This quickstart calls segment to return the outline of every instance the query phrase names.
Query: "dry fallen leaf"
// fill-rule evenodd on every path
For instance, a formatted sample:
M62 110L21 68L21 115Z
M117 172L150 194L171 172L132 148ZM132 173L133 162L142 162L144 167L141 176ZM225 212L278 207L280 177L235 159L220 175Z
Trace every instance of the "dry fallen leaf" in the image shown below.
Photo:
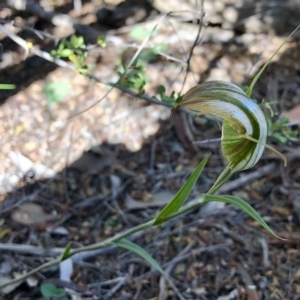
M50 214L45 213L42 208L42 207L36 204L32 203L24 203L12 212L11 217L14 221L24 225L35 225L37 224L46 222L56 218L58 217Z

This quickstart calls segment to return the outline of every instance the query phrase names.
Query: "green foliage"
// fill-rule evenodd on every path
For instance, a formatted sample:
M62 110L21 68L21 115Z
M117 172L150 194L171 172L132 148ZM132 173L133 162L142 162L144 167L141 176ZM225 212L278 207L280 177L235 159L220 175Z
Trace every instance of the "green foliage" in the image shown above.
M154 221L154 225L159 225L163 223L166 218L175 213L181 208L194 186L202 172L210 156L210 154L209 154L202 160L186 182L175 196L162 210L158 215Z
M284 144L288 142L288 141L296 138L299 137L300 132L300 128L293 130L288 126L289 120L286 116L282 116L280 117L274 121L273 120L272 118L267 118L268 125L269 131L269 136L273 138L277 141Z
M129 33L129 34L132 38L136 40L140 40L140 41L145 39L145 38L151 34L152 36L156 35L157 31L153 31L152 29L148 29L141 26L134 26Z
M210 189L207 194L215 194L229 179L232 175L233 173L230 167L228 165L222 172L214 183L212 187Z
M203 194L204 199L204 203L207 202L211 202L213 201L227 203L234 205L237 207L241 209L254 219L256 221L272 235L280 239L282 239L274 233L274 232L266 223L254 209L245 201L239 198L234 196L224 195L219 195Z
M265 113L268 126L268 136L274 139L278 142L284 144L288 142L289 140L293 140L299 138L300 136L300 128L298 125L298 128L294 130L293 131L289 125L289 121L288 117L284 116L282 116L278 117L277 113L273 111L272 105L278 103L276 102L265 102L260 105L265 109Z
M8 90L15 89L15 85L13 84L0 84L0 90Z
M86 50L86 46L84 42L84 38L81 36L72 35L69 41L67 40L62 40L59 44L57 49L51 51L51 55L54 57L59 58L66 58L68 59L75 64L76 70L80 73L84 75L88 74L87 73L88 67L85 63L86 58L88 54Z
M119 240L112 243L113 244L119 247L129 250L143 258L146 261L153 267L158 270L161 274L166 275L166 274L160 266L152 257L148 252L136 244L129 241L125 239L121 239L123 240Z
M65 249L61 256L61 261L63 261L67 259L68 257L69 259L69 255L71 250L71 243L68 243L68 244Z
M293 140L299 138L300 136L300 127L299 125L297 129L293 130L292 130L290 126L288 126L289 122L289 120L287 117L283 116L278 117L278 115L274 110L272 106L277 104L277 102L275 101L270 101L266 102L261 102L260 107L265 110L265 115L268 127L268 137L270 137L274 139L278 142L284 144L288 142L289 140ZM239 86L242 90L246 91L250 88L247 86ZM257 102L256 99L252 99L253 101Z
M148 81L148 79L145 73L146 71L146 67L142 65L140 65L138 61L135 61L129 69L126 69L124 62L121 62L118 71L118 73L121 79L121 85L128 88L132 88L138 91L140 95L141 94L144 94L145 90L144 89L145 86Z
M54 285L50 283L43 283L40 287L40 291L43 297L47 297L48 298L52 297L58 300L69 300L69 298L66 293L64 289L60 288L58 288Z
M220 80L212 80L200 84L189 90L178 104L175 110L179 107L189 108L202 114L209 114L223 119L222 128L221 147L224 158L232 171L235 172L245 170L254 166L260 158L265 148L267 135L267 124L264 113L259 106L255 103L244 93L242 89L235 84Z
M176 96L176 93L173 91L168 97L165 92L165 87L161 85L158 87L158 91L161 101L163 102L172 104L174 107L182 100L182 96L179 92Z
M139 56L139 61L146 63L150 63L154 62L159 59L160 53L164 52L168 49L168 45L163 43L150 48L146 48L142 50Z
M69 83L67 82L50 82L52 83L47 83L44 88L44 92L46 97L47 103L50 105L52 105L63 102L70 91L71 88Z
M103 34L103 36L99 36L97 39L97 43L100 47L105 48L106 48L107 45L106 38Z

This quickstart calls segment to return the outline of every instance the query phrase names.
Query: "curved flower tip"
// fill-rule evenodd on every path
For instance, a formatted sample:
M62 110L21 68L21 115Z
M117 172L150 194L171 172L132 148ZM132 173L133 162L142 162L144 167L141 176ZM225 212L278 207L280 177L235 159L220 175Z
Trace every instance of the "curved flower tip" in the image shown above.
M260 158L265 148L267 135L267 123L264 114L257 104L251 99L246 94L241 88L234 84L217 80L215 81L209 81L196 86L189 91L184 95L182 100L178 105L198 112L202 114L210 114L219 117L223 119L221 144L223 154L229 166L232 171L239 171L251 168L255 165Z

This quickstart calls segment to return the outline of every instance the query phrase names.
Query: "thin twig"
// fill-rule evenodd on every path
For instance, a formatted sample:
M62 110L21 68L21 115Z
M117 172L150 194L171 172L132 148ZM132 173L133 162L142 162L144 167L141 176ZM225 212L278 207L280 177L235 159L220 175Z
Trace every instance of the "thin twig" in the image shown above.
M10 205L5 205L8 206L0 210L0 216L10 211L15 208L19 207L22 204L26 202L36 198L39 193L46 189L47 185L45 184L43 184L42 187L32 193L33 194L28 195L24 195L20 200L15 202L14 204ZM11 200L7 199L6 199L6 204ZM1 208L4 203L3 201L1 206Z
M87 251L96 250L110 246L115 242L131 235L138 232L143 231L153 226L155 221L155 219L149 221L114 235L113 237L108 238L103 241L76 249L72 250L67 257L71 257L79 253ZM8 282L0 283L0 289L11 284L13 284L23 280L48 267L58 265L61 261L61 257L52 260L48 262L43 264L36 268ZM199 197L199 198L185 206L175 213L166 217L164 221L165 222L171 219L189 211L203 204L203 197Z
M187 65L186 72L183 82L182 86L182 90L183 90L185 83L187 79L188 74L190 71L190 65L194 50L200 41L201 43L200 35L202 30L204 13L204 8L203 6L204 0L201 0L201 4L199 10L199 24L197 34L193 44L191 48L190 49L187 61ZM179 92L182 93L182 92L183 91Z
M200 141L196 141L192 143L198 145L212 143L216 143L221 141L221 138L212 138L214 139L209 139Z
M64 250L64 248L52 248L48 249L43 247L38 247L29 245L19 244L10 244L0 243L0 251L11 251L17 253L27 254L30 253L34 255L39 255L56 256L62 254Z
M122 279L116 284L114 288L113 288L105 295L104 299L107 300L108 300L113 297L116 292L126 283L127 279L127 277L122 277Z
M79 112L74 115L72 115L69 119L77 116L82 114L86 112L97 105L110 94L115 87L117 87L123 78L126 74L128 69L132 66L137 58L140 54L143 49L149 40L151 36L158 26L159 26L166 16L165 14L159 21L152 29L150 32L139 47L135 53L126 67L123 74L120 76L116 83L116 85L110 85L111 87L112 88L101 97L101 98L85 109ZM90 78L92 77L90 76L89 76Z
M160 278L159 285L160 289L158 299L161 300L165 299L166 297L166 282L167 280L169 284L172 288L180 300L184 300L183 296L180 293L174 284L169 277L165 276L161 276ZM176 256L179 257L180 257L189 252L195 244L195 242L193 242L189 244ZM165 273L169 275L172 271L176 264L169 264L167 268L165 269Z
M242 186L262 177L275 171L276 167L276 163L272 163L258 169L258 170L252 172L244 175L242 175L237 179L229 182L225 184L220 188L219 193L226 193L230 191L234 190Z
M27 245L22 244L0 243L0 250L1 252L6 251L10 251L15 253L24 254L31 254L41 256L58 256L62 254L65 250L65 248L48 248L35 246ZM118 248L114 246L110 246L110 247L93 251L89 251L88 253L84 253L84 252L74 256L72 258L74 262L86 260L88 258L101 255L105 255L111 253L116 249Z
M65 61L61 59L52 57L50 54L34 46L28 47L27 42L23 39L19 37L9 30L0 24L0 31L2 31L23 48L27 51L28 49L34 54L46 60L55 64L60 67L66 68L73 71L77 71L74 65ZM163 102L155 97L151 97L145 94L141 94L131 89L125 87L118 83L114 83L106 80L101 79L88 73L86 76L90 79L102 84L109 86L113 88L116 88L123 92L136 98L139 98L153 104L160 105L172 108L174 107L171 103ZM188 109L183 108L179 108L179 110L194 115L200 114L198 112L192 111ZM87 108L87 109L69 117L70 118L74 117L90 109L91 107ZM99 100L95 104L94 102L94 106L98 104ZM107 92L102 98L107 96Z
M238 266L238 272L239 272L246 287L247 294L248 298L247 299L255 300L259 300L259 298L258 294L256 290L256 285L254 284L252 279L246 269L240 264Z
M185 260L190 258L191 256L194 257L202 253L206 252L210 253L214 251L223 249L225 250L232 245L229 243L223 243L225 244L221 244L213 245L205 247L190 251L190 252L179 257L176 257L170 261L166 263L161 267L166 268L171 264L175 265ZM158 274L159 272L160 271L154 270L143 274L140 276L134 279L135 282L138 282L144 278L150 275Z
M168 60L180 63L186 65L186 61L183 60L173 56L160 51L155 52ZM111 43L113 44L107 46L114 46L130 48L138 49L140 46L135 43L131 43L117 44ZM143 48L146 49L153 49L154 46L155 48L155 45L151 44L146 47Z
M269 249L268 244L264 238L259 238L258 241L260 243L262 250L263 256L263 260L262 260L264 267L268 267L270 266L269 253Z
M25 51L24 56L24 60L26 59L29 53L29 49L28 44L26 41L15 34L4 26L0 24L0 30L16 43L22 47Z
M88 285L89 287L98 286L106 286L110 285L115 284L125 279L127 277L120 277L112 279L102 282L92 283Z

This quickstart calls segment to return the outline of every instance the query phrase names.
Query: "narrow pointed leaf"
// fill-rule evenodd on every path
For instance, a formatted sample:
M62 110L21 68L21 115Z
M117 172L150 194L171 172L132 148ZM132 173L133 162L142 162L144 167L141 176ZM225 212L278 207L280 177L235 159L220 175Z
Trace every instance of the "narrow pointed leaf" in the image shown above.
M68 244L64 250L64 251L61 256L61 261L63 261L67 259L68 257L69 259L69 255L71 250L71 243L68 243Z
M199 177L209 158L210 154L203 159L194 171L186 182L175 196L162 210L158 215L154 221L154 225L159 225L164 222L165 219L170 215L178 211L184 203L194 186Z
M4 90L2 89L7 90L15 89L15 85L13 84L0 84L0 90Z
M245 201L237 197L228 195L220 195L222 196L214 195L204 194L202 195L204 198L204 202L212 202L210 201L222 202L232 204L238 207L248 214L250 216L256 221L272 235L276 237L276 238L283 239L278 236L275 233L267 224L257 212Z
M166 275L166 274L161 267L151 255L145 250L136 244L132 242L125 239L122 239L115 242L113 242L111 243L117 246L128 250L133 252L141 257L145 260L153 267L158 270L161 274Z
M274 57L288 40L291 36L293 36L296 31L300 28L300 26L299 24L296 28L284 41L276 50L273 54L267 61L263 66L258 73L254 78L251 83L246 92L247 96L250 97L252 93L252 91L256 83L266 68Z

